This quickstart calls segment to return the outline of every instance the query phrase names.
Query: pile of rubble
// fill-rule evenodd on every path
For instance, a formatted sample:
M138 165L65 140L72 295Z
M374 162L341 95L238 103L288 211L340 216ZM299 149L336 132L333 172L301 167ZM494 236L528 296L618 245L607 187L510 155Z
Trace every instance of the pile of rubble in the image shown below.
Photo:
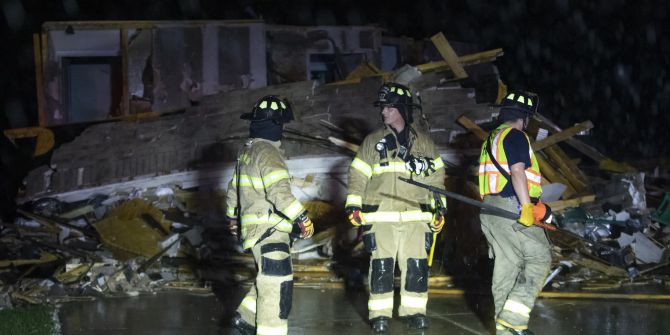
M448 166L447 189L477 198L476 171L480 145L494 121L498 110L477 99L475 88L465 87L462 80L483 67L493 73L490 62L503 53L499 49L461 57L449 53L448 43L437 35L432 39L446 61L399 68L395 73L383 73L365 62L344 81L324 86L308 81L248 90L240 90L204 97L198 106L157 117L90 126L80 137L54 151L50 164L31 171L17 222L2 225L0 233L0 306L10 306L18 302L43 303L112 294L127 294L166 289L208 290L210 281L239 282L253 279L255 268L253 260L227 231L223 193L231 176L237 149L246 136L246 124L238 118L260 95L281 94L293 102L297 122L288 125L283 142L294 194L305 203L315 222L318 233L310 239L294 243L296 286L361 287L368 263L356 230L345 224L343 207L348 169L352 156L364 135L379 126L378 111L370 103L383 80L403 81L419 94L423 108L416 126L428 128ZM548 233L554 245L555 265L550 280L555 289L613 289L640 282L666 283L670 240L670 196L666 193L670 179L660 163L636 169L609 159L577 137L594 126L589 120L565 130L539 114L529 127L543 176L543 200L555 210L559 231ZM455 259L453 249L467 249L453 243L453 236L466 232L475 243L466 245L473 258L487 259L484 236L469 233L479 231L478 213L450 201L448 226L439 237L430 287L458 287L459 278L447 276L450 262ZM504 96L505 87L496 79L498 97Z

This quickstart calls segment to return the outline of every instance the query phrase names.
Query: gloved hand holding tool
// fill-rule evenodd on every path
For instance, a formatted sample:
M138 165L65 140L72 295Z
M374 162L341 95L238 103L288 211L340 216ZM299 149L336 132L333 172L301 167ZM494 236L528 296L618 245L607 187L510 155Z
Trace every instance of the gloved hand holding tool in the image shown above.
M357 227L365 224L366 222L362 216L361 209L362 208L356 207L347 207L346 211L348 214L348 219L349 221L352 225Z
M294 230L297 236L299 229L299 239L307 239L312 236L314 232L314 228L313 223L307 215L307 210L297 217L294 221Z

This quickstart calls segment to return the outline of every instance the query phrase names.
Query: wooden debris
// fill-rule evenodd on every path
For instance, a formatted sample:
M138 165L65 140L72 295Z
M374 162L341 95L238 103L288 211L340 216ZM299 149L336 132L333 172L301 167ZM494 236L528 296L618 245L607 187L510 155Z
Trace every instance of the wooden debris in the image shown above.
M46 252L42 252L39 259L27 259L5 260L0 260L0 268L4 268L13 266L17 266L37 264L43 264L53 262L60 259L54 254Z
M21 128L4 130L4 135L11 139L30 138L36 137L36 143L33 155L38 156L48 153L54 146L55 142L53 133L50 129L46 128L38 127L31 127L27 128Z
M431 37L431 40L441 55L449 66L455 77L458 79L468 78L468 74L460 63L458 56L451 46L442 32L441 32Z
M503 55L503 49L498 48L496 49L489 50L482 52L476 53L462 56L458 58L459 63L464 66L472 65L477 64L484 62L492 62L498 57ZM446 61L437 61L421 64L416 66L418 70L424 73L435 71L440 71L449 70L450 68Z
M563 196L567 198L571 198L577 194L577 191L559 171L554 168L544 156L540 153L536 153L536 158L538 161L543 178L545 178L549 181L563 184L567 186Z
M592 147L581 141L575 138L566 139L566 143L570 145L585 155L597 162L599 162L607 158L607 157L602 154ZM534 113L534 118L540 121L545 125L549 127L555 132L560 132L563 130L552 121L546 117L538 113Z
M596 199L595 195L588 195L566 200L561 200L547 203L551 208L553 212L561 211L566 208L579 206L580 204L592 202Z
M591 121L585 121L574 126L570 128L551 135L541 140L535 142L531 145L534 150L541 150L545 148L560 142L567 140L571 138L579 132L593 128L593 125Z
M543 151L547 156L558 168L561 174L569 183L578 194L587 191L587 183L580 177L582 174L578 167L569 159L564 159L568 157L555 145L546 147Z
M355 153L359 150L359 145L354 144L331 136L327 138L330 142L340 147L346 148L347 149Z
M485 140L488 135L488 133L484 131L484 130L471 120L464 116L462 116L457 119L457 122L463 126L465 128L470 131L476 136L483 141L484 140Z

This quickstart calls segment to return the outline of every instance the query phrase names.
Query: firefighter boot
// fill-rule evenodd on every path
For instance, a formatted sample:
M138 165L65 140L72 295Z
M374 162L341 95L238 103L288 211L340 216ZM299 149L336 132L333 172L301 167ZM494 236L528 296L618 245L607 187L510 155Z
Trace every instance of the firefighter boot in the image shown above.
M409 328L416 329L424 329L428 328L429 324L429 320L428 319L425 315L421 314L417 314L413 315L404 317L404 320Z
M239 313L235 313L235 314L231 322L232 327L238 330L239 334L244 335L255 335L256 333L256 328L251 325L242 319L241 315Z
M372 328L375 333L386 333L388 330L388 326L389 318L384 316L380 316L370 320Z

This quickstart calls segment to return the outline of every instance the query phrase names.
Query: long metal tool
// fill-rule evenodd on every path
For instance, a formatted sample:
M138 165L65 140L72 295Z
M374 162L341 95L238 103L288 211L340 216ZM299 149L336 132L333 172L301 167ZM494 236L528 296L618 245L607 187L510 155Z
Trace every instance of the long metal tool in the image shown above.
M442 194L446 196L477 207L481 208L483 214L493 215L513 220L519 220L519 214L479 201L466 197L460 194L444 190L425 184L403 177L398 177L400 180L428 190L432 192ZM534 222L535 225L548 230L556 230L555 226L538 222ZM519 224L519 226L514 228L516 231L526 228Z
M441 189L406 178L402 177L398 177L400 180L428 190L435 193L442 194L446 196L460 201L480 208L485 211L485 214L488 214L502 217L513 220L519 220L519 214L498 207L469 198L460 194L448 191Z

